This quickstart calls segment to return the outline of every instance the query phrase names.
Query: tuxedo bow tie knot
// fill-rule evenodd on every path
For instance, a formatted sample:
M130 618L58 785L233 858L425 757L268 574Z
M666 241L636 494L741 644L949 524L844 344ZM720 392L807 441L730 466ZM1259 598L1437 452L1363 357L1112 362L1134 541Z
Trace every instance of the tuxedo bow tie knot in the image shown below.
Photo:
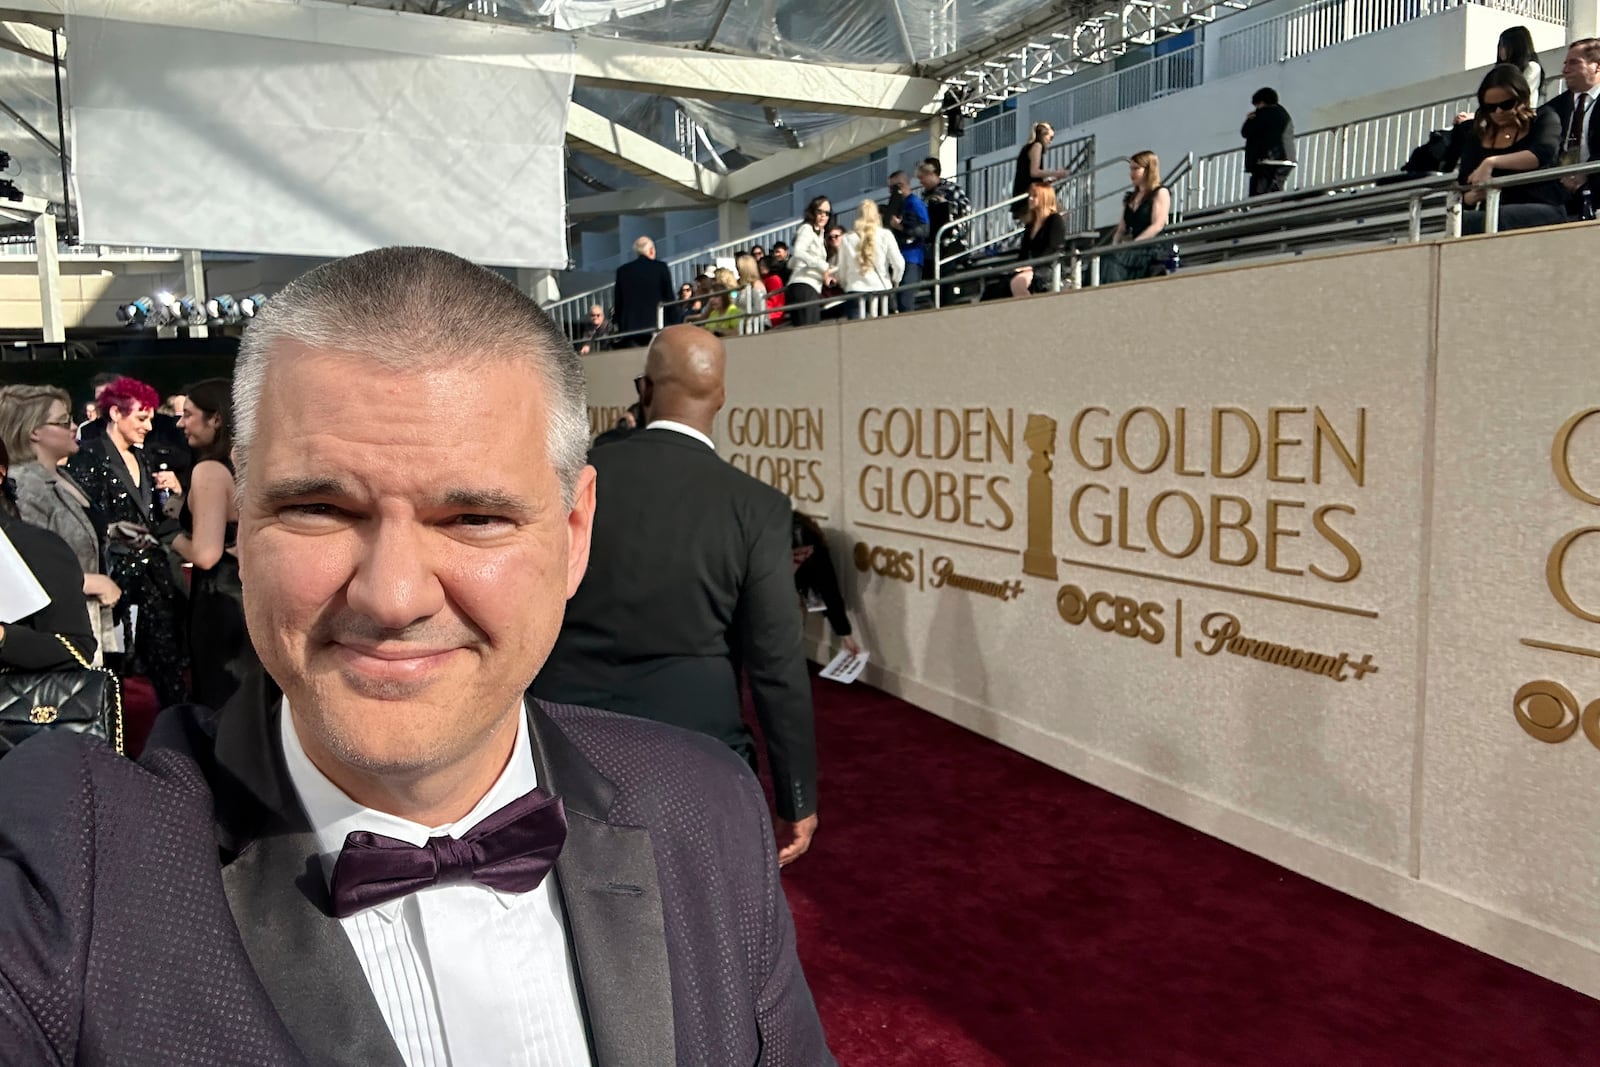
M382 835L362 831L350 832L334 866L331 882L334 915L342 918L434 885L473 881L497 890L522 894L537 887L551 868L564 843L567 825L562 800L536 788L487 817L461 838L433 837L423 847Z

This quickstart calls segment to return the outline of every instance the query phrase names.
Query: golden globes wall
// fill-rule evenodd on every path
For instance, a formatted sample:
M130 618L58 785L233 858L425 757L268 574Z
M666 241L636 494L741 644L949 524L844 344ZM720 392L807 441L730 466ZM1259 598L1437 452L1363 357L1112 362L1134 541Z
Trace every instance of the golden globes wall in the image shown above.
M1565 983L1600 996L1600 381L1583 325L1594 303L1581 270L1558 284L1548 265L1585 262L1593 228L1354 254L729 341L728 404L716 427L719 450L827 525L875 681L922 708L1378 905ZM643 352L591 357L592 406L626 406ZM1526 278L1506 322L1484 294Z
M1446 250L1441 263L1431 593L1428 617L1427 723L1420 842L1423 877L1458 895L1594 950L1600 939L1600 362L1589 318L1598 305L1590 269L1596 230L1585 226L1536 236L1472 242ZM1487 278L1524 278L1505 329L1485 329ZM1571 951L1557 942L1546 951L1568 955Z

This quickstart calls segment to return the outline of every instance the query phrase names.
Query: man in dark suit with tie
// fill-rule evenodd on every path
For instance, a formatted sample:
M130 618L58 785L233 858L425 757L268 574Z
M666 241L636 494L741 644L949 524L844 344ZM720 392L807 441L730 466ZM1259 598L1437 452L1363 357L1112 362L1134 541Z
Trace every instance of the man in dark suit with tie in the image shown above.
M754 765L754 744L741 717L740 674L747 676L772 770L777 813L787 836L779 862L788 863L806 851L816 826L816 756L810 686L801 643L800 614L793 578L791 509L787 496L731 466L717 455L709 434L725 398L723 345L713 334L692 325L662 330L650 348L640 389L647 429L595 449L589 458L597 473L597 512L589 573L569 605L559 640L534 688L542 697L658 719L718 737Z
M54 732L30 740L0 762L0 1064L416 1066L441 1063L597 1067L832 1064L796 954L764 799L748 772L722 745L666 725L528 697L587 564L595 495L580 361L551 320L509 282L450 254L422 249L383 249L320 266L282 291L246 331L235 376L239 541L247 621L264 669L220 714L189 705L164 712L138 764L78 735ZM403 303L415 312L398 328L382 309Z
M665 264L656 261L656 249L652 239L642 235L634 243L635 259L619 267L616 271L614 285L613 320L617 332L645 331L656 328L658 306L676 299L670 271ZM616 347L643 347L649 343L649 334L634 333L619 339Z
M1549 100L1544 106L1559 115L1562 131L1560 165L1600 160L1600 91L1600 38L1585 38L1571 43L1563 64L1563 75L1567 91ZM1591 174L1585 179L1581 174L1562 178L1562 184L1569 191L1568 213L1578 218L1582 210L1581 190L1587 186L1593 204L1600 204L1600 174Z

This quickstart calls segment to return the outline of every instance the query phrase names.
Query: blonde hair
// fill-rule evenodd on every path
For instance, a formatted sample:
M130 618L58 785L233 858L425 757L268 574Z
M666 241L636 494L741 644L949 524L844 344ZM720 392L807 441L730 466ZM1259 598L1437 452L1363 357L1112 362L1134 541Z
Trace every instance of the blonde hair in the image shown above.
M1143 150L1130 157L1130 164L1144 167L1145 173L1142 191L1149 193L1160 185L1160 166L1159 159L1153 151Z
M736 264L739 282L741 287L763 284L754 257L747 252L736 257Z
M31 439L33 431L45 423L52 405L58 401L65 404L70 417L71 411L70 397L64 389L46 385L13 385L0 388L0 438L14 465L33 461L36 457Z
M739 288L739 282L733 271L723 267L718 267L714 273L714 285L716 290L711 299L719 302L718 309L723 310L732 306L732 294L727 290L735 290Z
M1040 122L1035 124L1032 129L1032 142L1038 142L1042 141L1045 135L1054 133L1053 127L1048 122Z
M1059 214L1060 210L1055 188L1049 183L1041 181L1030 186L1034 201L1029 207L1026 222L1029 231L1033 231L1051 215Z
M860 205L857 218L853 225L853 232L858 236L858 245L856 253L857 264L863 274L871 273L876 261L878 235L880 230L880 213L875 201L866 198Z

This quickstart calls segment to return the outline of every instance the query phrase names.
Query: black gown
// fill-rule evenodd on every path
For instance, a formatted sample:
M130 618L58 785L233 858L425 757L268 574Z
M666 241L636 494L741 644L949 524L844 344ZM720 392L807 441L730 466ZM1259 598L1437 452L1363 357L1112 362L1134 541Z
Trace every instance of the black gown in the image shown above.
M116 609L116 622L124 628L124 644L130 650L122 673L149 677L163 706L181 703L185 698L184 674L187 662L182 596L173 578L166 551L155 541L133 545L107 532L114 523L129 523L147 532L155 530L153 478L141 450L133 450L141 472L139 484L135 485L115 444L107 437L84 442L68 462L68 471L90 500L90 515L107 555L105 572L123 592ZM132 640L126 638L134 606L139 610Z
M217 710L227 703L248 673L259 666L245 624L238 559L227 550L236 546L237 522L229 522L224 531L224 551L216 564L208 569L192 566L190 585L188 623L192 698L194 702ZM193 537L193 520L187 495L179 519L186 534ZM231 463L222 460L232 474Z

